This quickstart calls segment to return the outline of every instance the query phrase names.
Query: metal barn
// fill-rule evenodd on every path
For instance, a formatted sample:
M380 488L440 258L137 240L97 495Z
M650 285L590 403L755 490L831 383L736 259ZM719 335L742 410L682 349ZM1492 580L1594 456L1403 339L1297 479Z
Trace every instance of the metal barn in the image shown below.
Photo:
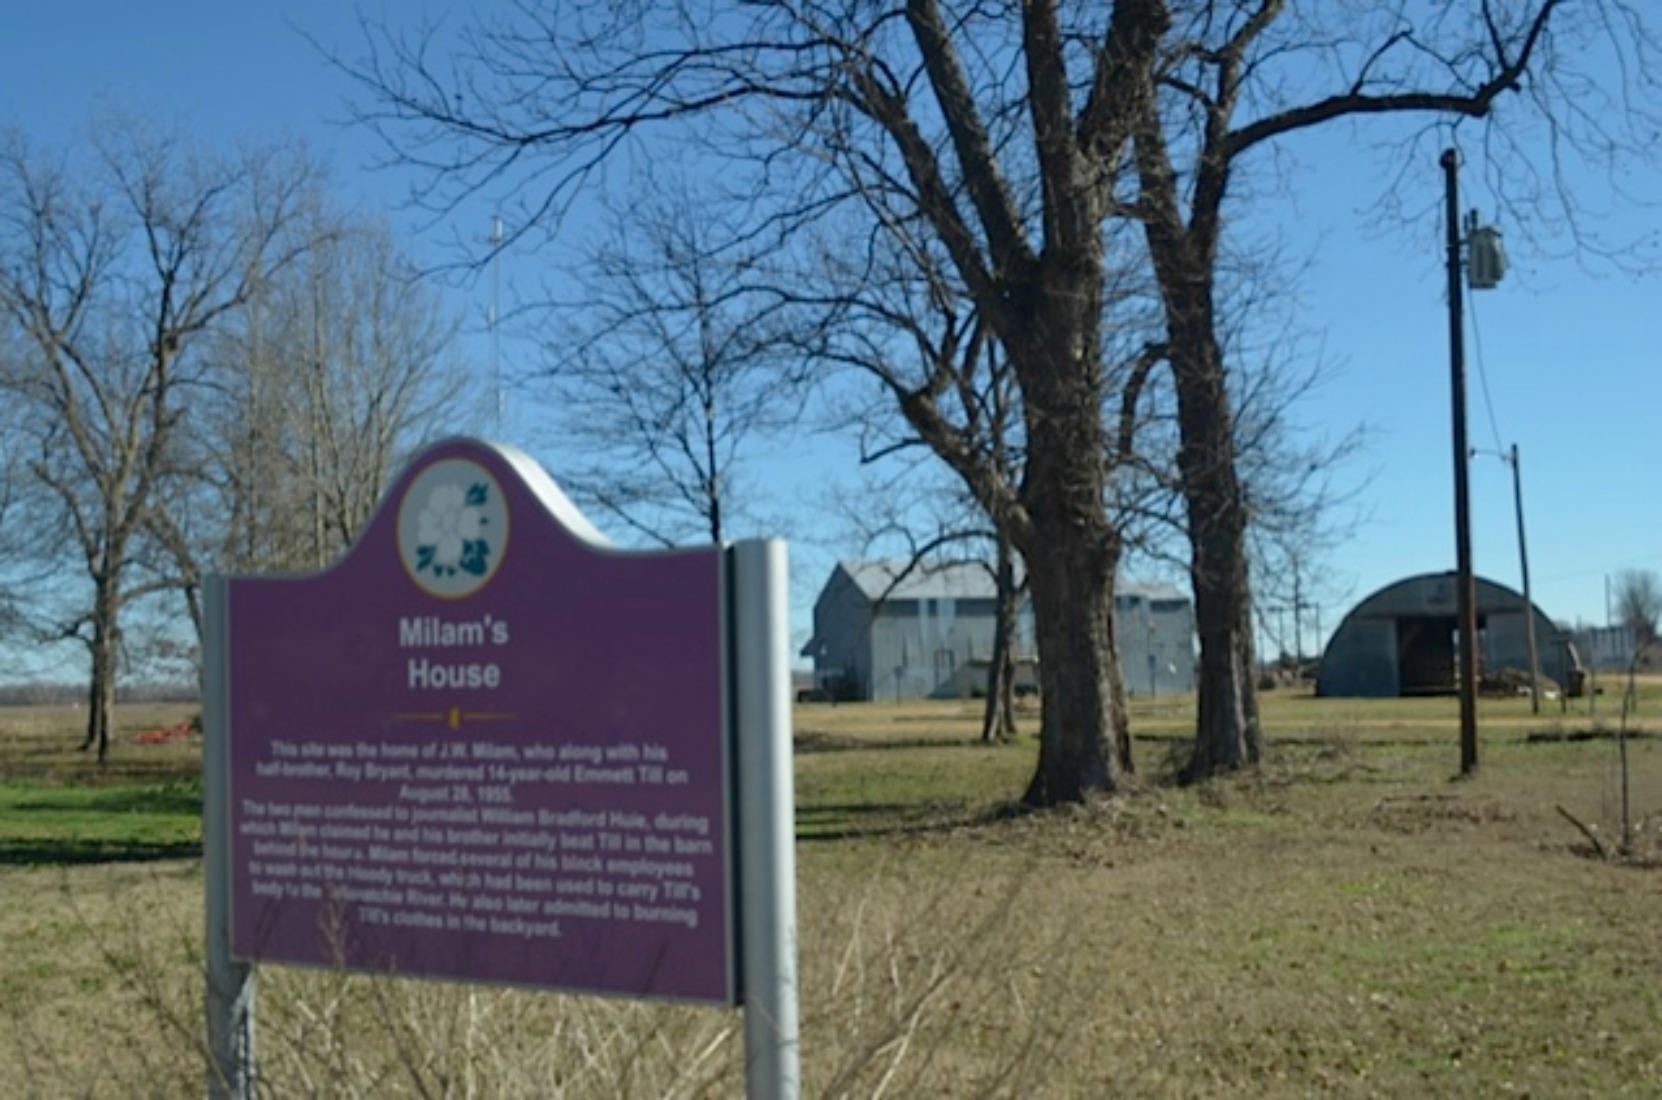
M1317 687L1319 695L1337 697L1394 697L1456 693L1458 645L1456 573L1417 575L1384 587L1361 601L1343 620L1324 651ZM1527 624L1523 595L1505 586L1476 577L1477 653L1480 675L1511 669L1528 672ZM1580 664L1570 639L1536 606L1531 606L1541 673L1573 692L1580 684Z
M990 569L974 563L904 569L895 563L844 561L835 566L814 607L814 635L800 653L814 660L816 685L843 698L877 700L967 697L985 690L995 627L996 591ZM1193 613L1190 601L1174 586L1120 583L1116 597L1114 621L1126 688L1132 694L1169 694L1193 691L1195 674ZM1018 686L1037 686L1037 673L1032 610L1026 602L1018 609L1016 639Z

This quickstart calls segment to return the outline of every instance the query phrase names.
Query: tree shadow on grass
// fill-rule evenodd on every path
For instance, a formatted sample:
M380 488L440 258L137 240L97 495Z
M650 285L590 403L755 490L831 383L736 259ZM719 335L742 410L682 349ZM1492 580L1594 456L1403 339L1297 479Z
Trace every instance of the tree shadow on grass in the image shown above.
M798 807L796 818L796 836L799 843L819 843L883 837L920 836L948 832L984 822L988 817L987 809L936 805L925 803L845 803L841 804L820 804L808 808Z
M0 866L75 866L102 863L139 863L200 858L202 851L201 843L193 841L163 842L130 841L100 838L96 839L0 840Z
M914 749L998 748L975 737L936 738L920 737L904 738L882 737L863 737L810 730L797 731L793 738L793 751L800 755L846 752L879 752Z
M92 815L137 814L200 818L202 811L202 793L198 786L180 784L163 787L57 788L43 787L10 803L12 812L72 812Z

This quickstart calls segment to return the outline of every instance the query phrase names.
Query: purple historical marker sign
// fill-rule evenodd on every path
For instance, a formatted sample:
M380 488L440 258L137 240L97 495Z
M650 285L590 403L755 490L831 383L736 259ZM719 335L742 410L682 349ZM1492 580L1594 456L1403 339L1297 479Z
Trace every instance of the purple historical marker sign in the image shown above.
M641 556L605 549L540 468L519 452L458 439L430 448L405 471L355 547L328 572L301 578L234 578L227 595L231 950L237 958L723 1004L735 1004L728 742L725 719L722 552L715 548Z

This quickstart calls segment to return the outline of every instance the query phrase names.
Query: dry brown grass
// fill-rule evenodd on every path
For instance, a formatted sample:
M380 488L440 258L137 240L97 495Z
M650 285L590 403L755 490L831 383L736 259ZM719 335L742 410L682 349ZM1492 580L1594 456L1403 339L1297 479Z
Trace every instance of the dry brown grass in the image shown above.
M142 744L138 736L179 724L199 714L201 708L195 704L145 703L118 705L110 758L100 767L91 754L77 750L84 728L84 711L63 707L29 706L0 706L0 783L20 782L52 785L69 781L82 786L168 781L199 772L200 738L155 744Z
M1021 789L1033 746L977 747L973 706L809 707L799 710L800 885L806 1096L1656 1096L1662 1088L1662 721L1662 684L1652 683L1630 728L1634 859L1603 861L1557 811L1560 805L1608 839L1620 826L1615 740L1528 740L1530 733L1610 732L1615 700L1600 700L1600 716L1528 713L1527 701L1484 702L1484 764L1478 779L1457 783L1452 701L1358 703L1271 696L1272 761L1256 774L1184 790L1162 783L1165 749L1188 722L1180 709L1140 715L1145 789L1125 799L1041 815L1009 817L990 812ZM270 1096L734 1096L742 1090L736 1014L271 968L261 974L261 1066ZM200 874L192 862L140 866L0 867L0 1096L175 1096L200 1092Z

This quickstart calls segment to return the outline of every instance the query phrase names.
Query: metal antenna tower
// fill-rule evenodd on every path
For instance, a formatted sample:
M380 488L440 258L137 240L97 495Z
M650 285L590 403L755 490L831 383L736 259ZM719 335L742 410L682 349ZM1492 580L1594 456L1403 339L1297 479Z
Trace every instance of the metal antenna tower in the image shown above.
M487 307L487 324L492 384L494 398L493 419L493 431L498 437L502 436L505 407L500 358L499 313L500 287L500 266L499 259L503 237L503 227L501 216L493 216L490 239L491 299Z

